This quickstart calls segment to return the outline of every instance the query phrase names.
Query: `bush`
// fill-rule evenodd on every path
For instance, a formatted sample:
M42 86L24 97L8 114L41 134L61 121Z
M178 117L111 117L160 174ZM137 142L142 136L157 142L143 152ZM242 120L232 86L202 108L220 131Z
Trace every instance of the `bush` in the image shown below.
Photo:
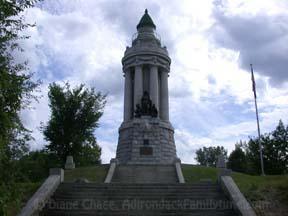
M57 155L45 152L46 151L42 150L40 151L34 151L23 157L18 161L15 161L19 170L17 178L17 181L32 182L37 182L41 181L46 178L49 174L49 169L55 167L63 167L63 163L58 159Z

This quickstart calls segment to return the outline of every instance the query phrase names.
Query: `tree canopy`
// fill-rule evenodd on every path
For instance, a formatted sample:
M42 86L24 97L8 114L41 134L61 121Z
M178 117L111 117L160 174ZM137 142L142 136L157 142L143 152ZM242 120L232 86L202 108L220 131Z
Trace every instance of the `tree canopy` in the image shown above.
M23 125L19 117L19 111L29 103L32 96L31 92L36 88L39 83L32 80L32 74L27 67L27 62L16 63L13 56L13 52L17 50L18 52L23 50L18 43L19 40L29 38L26 36L19 36L19 32L20 32L31 25L24 22L24 18L20 15L27 7L31 7L36 2L25 0L19 1L14 0L10 1L1 1L0 8L0 86L0 158L7 157L18 157L20 152L28 149L25 145L30 138L29 132Z
M275 174L288 174L288 125L285 126L280 119L277 127L269 133L263 134L261 135L260 140L263 149L263 153L264 169L266 174L274 175ZM249 173L250 174L260 174L261 170L260 158L259 149L259 138L251 137L248 142L240 142L235 144L235 148L230 154L227 163L228 168L232 169L233 171ZM221 146L215 147L205 147L201 148L196 151L196 158L195 158L200 165L208 166L212 166L212 167L216 165L217 158L220 153L224 155L227 160L227 151Z
M283 124L282 120L279 120L277 127L272 132L261 135L260 140L261 144L263 148L263 153L264 169L266 174L283 174L288 172L288 127ZM246 153L248 163L247 168L247 173L259 173L261 169L260 168L259 144L259 138L250 138L249 142L244 146Z
M230 154L228 160L227 166L228 168L233 170L234 171L241 172L245 172L247 168L247 162L245 152L242 148L244 147L242 146L246 144L241 142L243 141L240 141L240 143L236 143L235 148Z
M25 128L21 121L19 114L22 108L28 105L33 97L32 93L38 85L40 83L31 79L33 74L29 69L26 62L16 62L13 53L17 51L21 53L23 50L19 45L19 41L23 39L28 39L29 37L24 35L20 36L20 33L28 27L32 25L26 23L23 16L20 15L25 9L32 6L37 1L27 0L12 0L8 1L1 1L0 6L0 171L0 215L6 215L5 204L14 199L17 192L14 183L17 167L14 166L13 160L18 159L25 153L28 151L28 146L27 141L31 139L30 131Z
M95 92L95 88L86 88L83 84L72 89L68 83L63 86L53 83L49 85L49 106L51 110L51 117L46 126L43 126L43 132L45 140L49 142L46 147L49 151L57 154L60 159L64 161L68 155L71 155L79 161L82 155L87 158L85 152L89 155L91 159L96 158L93 160L99 160L100 156L100 149L96 142L96 138L93 131L99 126L98 122L103 113L103 111L106 101L106 96L101 94L100 92Z
M207 166L215 167L217 162L218 157L221 153L223 155L226 160L227 160L227 150L225 150L223 146L219 146L215 147L205 147L201 148L196 151L196 158L195 158L200 165Z

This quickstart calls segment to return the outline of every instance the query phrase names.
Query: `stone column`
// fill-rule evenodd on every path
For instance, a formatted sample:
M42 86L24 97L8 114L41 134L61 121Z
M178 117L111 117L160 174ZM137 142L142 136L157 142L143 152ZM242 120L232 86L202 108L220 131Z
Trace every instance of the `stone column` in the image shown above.
M160 97L161 99L160 104L161 102L160 108L161 106L160 115L161 119L166 120L164 121L169 121L169 101L168 84L168 71L161 71L161 82Z
M140 104L142 96L143 96L143 75L142 66L139 65L135 67L134 85L134 108L136 108L136 104Z
M159 113L159 95L158 91L159 87L158 84L159 80L158 75L158 67L153 65L153 66L150 67L150 97L152 101L153 104L155 104L155 106Z
M124 98L124 121L129 121L131 119L132 105L132 83L131 72L130 68L129 68L125 70L125 81Z

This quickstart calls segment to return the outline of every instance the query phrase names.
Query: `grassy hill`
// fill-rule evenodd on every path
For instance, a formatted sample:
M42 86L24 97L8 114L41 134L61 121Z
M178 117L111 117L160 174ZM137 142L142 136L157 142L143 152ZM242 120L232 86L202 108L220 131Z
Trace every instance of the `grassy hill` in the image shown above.
M72 182L80 178L85 178L90 181L99 183L104 182L105 178L109 168L109 164L103 164L105 165L100 165L88 167L84 167L76 168L72 170L65 170L65 174L64 179L66 182Z
M288 214L288 175L278 175L256 176L233 172L232 177L242 193L253 206L257 213L257 215L274 216L279 215L283 216ZM183 174L186 181L188 183L196 182L201 180L210 179L213 181L217 181L217 169L215 168L184 164L182 167Z

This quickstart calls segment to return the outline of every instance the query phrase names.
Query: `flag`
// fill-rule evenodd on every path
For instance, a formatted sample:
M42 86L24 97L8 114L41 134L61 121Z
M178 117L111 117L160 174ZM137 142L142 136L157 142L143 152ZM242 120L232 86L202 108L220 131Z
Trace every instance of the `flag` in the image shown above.
M252 86L252 90L254 93L254 97L257 98L256 91L256 83L255 82L253 69L252 64L250 64L251 68L251 74Z

